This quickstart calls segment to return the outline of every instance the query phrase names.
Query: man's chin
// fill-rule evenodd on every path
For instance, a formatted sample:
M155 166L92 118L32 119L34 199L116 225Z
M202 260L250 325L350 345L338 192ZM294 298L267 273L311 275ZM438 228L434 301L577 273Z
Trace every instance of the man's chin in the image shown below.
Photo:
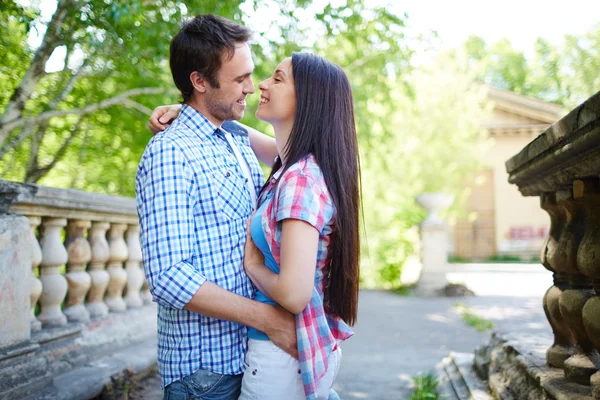
M240 120L243 118L244 114L243 110L242 112L232 112L227 119L230 120Z

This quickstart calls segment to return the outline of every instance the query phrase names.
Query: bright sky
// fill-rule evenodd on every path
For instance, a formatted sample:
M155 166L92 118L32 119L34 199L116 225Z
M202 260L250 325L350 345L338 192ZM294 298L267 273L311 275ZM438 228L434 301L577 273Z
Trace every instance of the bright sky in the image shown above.
M472 33L484 38L486 42L494 42L505 36L517 49L528 53L533 51L533 43L537 37L543 37L554 43L559 42L565 34L580 34L586 32L594 25L600 23L600 0L571 0L567 1L551 0L429 0L400 0L389 2L393 4L390 8L399 12L407 12L409 17L408 24L416 33L437 30L444 47L453 47L465 41ZM382 0L383 4L388 3Z
M443 47L453 47L463 43L471 33L483 37L486 42L494 42L505 36L519 50L529 53L533 51L533 44L536 38L541 36L555 43L559 42L565 34L580 34L586 32L594 25L600 23L600 0L569 0L568 2L556 0L383 0L370 0L367 4L386 5L400 14L407 12L409 17L408 24L412 36L434 30L438 32ZM47 70L54 70L62 68L64 56L64 49L57 49L47 64ZM35 4L40 2L44 17L49 18L57 5L54 0L32 0ZM31 45L39 44L40 38L31 37L29 41ZM265 20L272 21L269 12L265 11ZM336 4L343 3L343 0L334 0ZM31 0L18 0L28 4ZM317 0L320 4L325 0Z

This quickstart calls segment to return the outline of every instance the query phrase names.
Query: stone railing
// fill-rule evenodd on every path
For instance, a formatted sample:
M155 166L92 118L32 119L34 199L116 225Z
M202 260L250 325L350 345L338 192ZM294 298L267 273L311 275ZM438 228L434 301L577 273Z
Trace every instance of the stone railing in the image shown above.
M554 344L546 351L546 361L549 368L562 370L567 384L577 384L592 387L592 397L600 399L600 250L600 91L553 125L506 163L510 182L517 185L523 196L540 196L541 206L550 215L551 229L541 256L543 266L553 273L554 283L544 297L543 306L554 336ZM569 389L566 398L576 393ZM550 380L545 381L552 387Z
M144 305L152 302L144 275L139 237L139 226L134 199L0 181L0 274L0 311L4 317L0 329L0 361L38 349L46 342L78 333L84 336L107 320L106 326L122 324L120 334L146 338L155 333L155 326L146 326L156 311ZM88 344L110 343L115 326L96 337L88 340ZM145 319L136 322L146 327L147 334L139 332L140 327L131 319ZM110 316L124 313L128 316L114 319ZM123 334L129 328L138 330ZM146 309L142 314L135 309Z

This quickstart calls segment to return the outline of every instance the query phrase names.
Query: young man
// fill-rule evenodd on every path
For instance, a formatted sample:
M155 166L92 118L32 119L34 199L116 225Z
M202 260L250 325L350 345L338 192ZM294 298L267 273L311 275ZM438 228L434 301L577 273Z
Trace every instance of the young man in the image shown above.
M246 28L225 19L210 15L199 15L184 26L171 42L170 64L174 82L182 94L185 102L177 119L161 134L152 139L142 156L136 179L137 207L140 220L144 268L151 292L158 305L158 364L166 399L186 399L193 395L208 399L237 399L240 389L248 326L264 331L274 343L292 355L297 353L294 316L284 310L251 300L253 288L244 271L242 262L247 218L251 215L257 191L263 183L263 175L246 136L230 134L221 127L225 120L241 120L245 107L245 97L255 92L251 76L254 68L248 43L251 34Z

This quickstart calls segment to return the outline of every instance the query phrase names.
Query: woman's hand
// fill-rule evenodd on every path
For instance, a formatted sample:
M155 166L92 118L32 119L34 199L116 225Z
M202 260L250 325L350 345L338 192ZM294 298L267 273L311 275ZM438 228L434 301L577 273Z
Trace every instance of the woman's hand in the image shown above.
M148 127L153 134L154 135L160 132L165 130L170 124L179 114L181 110L181 104L176 104L174 105L170 105L160 106L154 109L150 117L149 123Z
M251 272L253 268L260 267L264 267L264 262L265 262L263 253L258 248L251 237L250 228L252 220L252 217L250 217L247 222L247 237L244 250L244 267L248 275L252 278Z

